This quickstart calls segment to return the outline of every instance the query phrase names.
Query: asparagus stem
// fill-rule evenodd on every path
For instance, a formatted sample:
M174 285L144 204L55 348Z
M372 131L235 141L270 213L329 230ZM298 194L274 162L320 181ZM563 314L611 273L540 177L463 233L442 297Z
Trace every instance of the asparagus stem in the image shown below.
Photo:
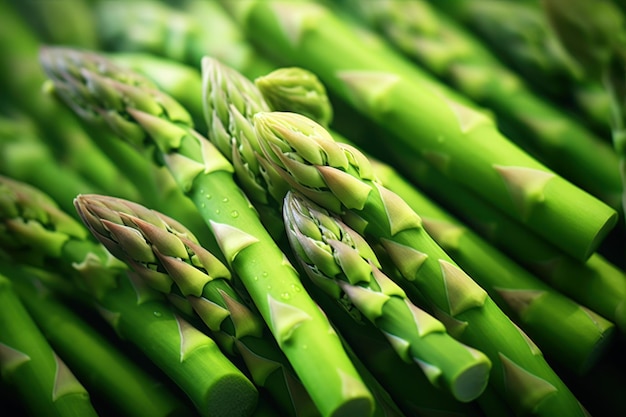
M164 417L187 415L192 411L173 394L158 380L151 376L133 362L89 324L78 316L46 289L37 278L15 267L8 267L12 274L13 284L24 305L48 341L83 383L92 395L99 395L118 412L126 416L160 416Z
M46 78L37 60L39 41L12 7L7 0L1 0L0 5L0 14L3 18L0 27L0 48L3 52L4 65L0 68L0 81L5 97L24 112L33 117L41 131L45 133L44 139L49 140L56 156L65 161L91 182L102 189L115 189L115 195L131 199L138 199L140 193L128 178L121 174L105 153L97 146L72 114L48 95L40 93Z
M285 223L292 248L310 278L330 296L338 300L344 298L380 329L403 360L418 363L431 383L450 391L457 400L467 402L474 400L482 393L487 384L491 361L483 354L458 342L447 333L443 324L409 300L403 290L381 271L378 260L365 240L337 218L301 195L289 191L285 198L284 211Z
M513 144L499 132L493 121L465 104L466 100L447 90L440 84L389 49L365 43L350 26L319 4L308 1L291 2L288 7L283 2L250 0L222 3L245 30L249 37L272 51L281 51L281 56L292 65L302 66L316 73L329 88L368 117L392 131L397 142L407 145L414 155L424 155L447 175L487 198L504 211L578 259L587 259L617 222L617 213L607 205L558 176Z
M455 263L433 240L423 228L421 218L397 195L375 181L373 169L365 156L353 147L335 142L324 128L306 117L293 113L256 113L255 128L265 156L293 187L331 212L342 215L344 221L360 233L380 242L404 277L401 285L414 286L425 296L436 315L447 327L449 332L461 341L484 352L493 363L490 383L515 411L540 415L553 415L567 410L568 415L584 415L583 408L567 387L550 367L534 344L499 308L486 292L462 270Z
M32 264L39 262L64 271L75 279L77 283L121 337L129 340L183 390L203 416L236 416L247 415L254 409L258 393L246 376L222 354L215 342L173 312L161 295L144 287L128 276L125 265L115 259L100 245L87 239L89 232L70 216L60 210L48 196L24 183L0 177L0 225L0 245L16 257L20 256Z
M508 217L473 193L445 177L430 165L410 158L399 150L393 152L393 157L398 166L407 177L424 191L452 209L457 217L495 247L499 248L553 288L616 324L622 333L626 330L626 273L596 252L585 263L574 259Z
M273 64L258 55L254 49L247 42L238 27L219 5L212 1L188 1L178 8L156 1L137 1L127 4L105 1L101 1L94 7L98 22L97 30L103 41L104 49L110 51L143 52L163 57L198 68L203 57L207 55L238 69L251 78L267 73L274 68Z
M408 57L479 104L493 110L501 130L524 149L549 167L601 199L616 209L620 210L622 186L618 167L619 161L615 152L606 141L596 136L553 104L535 94L516 73L510 70L486 47L467 31L423 0L404 1L367 2L347 1L345 8L359 16L366 25L381 34Z
M88 109L105 109L112 112L111 99L115 103L130 102L130 106L119 109L129 122L122 138L140 147L154 148L159 159L164 162L183 191L193 201L215 236L228 264L240 278L275 338L323 416L358 415L370 415L372 411L372 398L349 359L338 338L331 330L329 322L300 284L299 277L261 222L255 210L232 178L233 167L210 142L189 126L190 115L170 97L156 90L145 90L87 71L74 71L73 83L66 85L53 66L47 66L48 75L59 85L59 92L73 107L80 103ZM44 55L56 53L48 49L43 56L44 67L53 61ZM323 368L313 364L327 363ZM89 59L90 54L84 54L83 59Z
M54 351L29 314L12 288L11 281L5 275L0 275L0 328L0 367L2 379L15 389L28 413L33 416L85 417L98 415L92 405L87 391L64 362Z
M108 248L110 252L123 261L149 286L160 292L180 294L209 329L224 352L242 358L256 385L266 389L283 412L292 416L317 416L319 413L259 315L247 307L245 302L230 285L230 271L212 254L201 246L191 232L175 220L130 201L95 195L81 195L76 200L76 205L83 221L95 237Z

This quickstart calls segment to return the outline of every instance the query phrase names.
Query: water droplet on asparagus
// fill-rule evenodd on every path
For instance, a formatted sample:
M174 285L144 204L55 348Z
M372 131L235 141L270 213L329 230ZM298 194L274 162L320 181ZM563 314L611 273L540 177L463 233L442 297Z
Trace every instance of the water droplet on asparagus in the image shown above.
M239 216L239 212L237 210L233 210L231 213L231 215L233 218L237 218Z

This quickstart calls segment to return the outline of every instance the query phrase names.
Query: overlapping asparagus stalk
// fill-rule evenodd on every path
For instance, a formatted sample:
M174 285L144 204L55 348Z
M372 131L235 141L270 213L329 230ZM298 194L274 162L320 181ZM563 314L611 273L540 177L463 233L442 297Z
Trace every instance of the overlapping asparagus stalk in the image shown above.
M94 184L103 189L115 189L117 196L134 199L140 198L140 193L130 179L121 174L112 161L93 141L70 112L60 106L47 95L41 93L42 86L46 78L38 63L39 41L28 26L15 11L9 1L3 0L0 3L0 13L3 18L0 27L0 48L3 52L4 65L0 68L0 83L3 89L3 97L11 100L11 105L26 113L34 119L41 131L45 131L45 138L51 145L55 155L65 161Z
M194 202L215 236L228 264L242 281L259 311L322 415L369 415L372 411L372 398L322 312L302 287L298 276L259 219L257 214L232 177L233 167L210 142L191 128L189 114L175 101L161 92L126 84L90 71L77 71L71 60L62 60L64 51L48 49L42 52L43 63L49 76L57 86L61 98L75 106L80 103L87 109L105 111L119 115L110 122L120 122L128 128L118 132L121 138L139 147L152 149L170 171L181 188ZM82 58L89 61L92 55L85 53ZM70 74L72 82L66 83ZM320 368L319 363L327 364Z
M181 296L208 328L224 352L242 358L256 386L265 388L286 416L317 416L319 413L259 315L248 307L243 299L230 284L231 274L227 267L211 253L200 245L192 232L175 220L133 202L100 195L81 195L74 201L83 221L97 239L115 256L126 263L149 286L162 293Z
M616 209L620 209L622 188L618 166L620 161L608 142L598 137L551 103L531 91L522 78L502 64L495 55L469 32L430 5L424 0L390 0L374 2L347 1L343 7L359 16L366 25L379 32L392 44L429 71L478 103L495 111L499 127L507 136L559 174L598 197Z
M395 139L409 147L415 156L424 157L446 174L483 196L508 214L578 259L587 259L617 221L617 212L596 198L567 182L522 151L501 135L492 120L464 104L464 99L456 100L454 94L436 86L437 82L387 48L376 48L366 45L351 27L321 5L308 1L283 2L250 0L222 3L253 40L263 45L268 53L279 51L284 61L304 67L316 73L329 88L371 119L393 132Z
M13 289L11 282L7 277L0 275L0 353L0 375L15 391L26 409L32 416L89 417L98 415L92 404L88 393L72 372L52 348L33 320Z
M626 208L626 82L626 43L624 39L626 32L626 16L612 0L590 1L580 0L569 2L546 0L543 5L550 23L560 42L571 56L579 63L589 77L601 83L610 99L611 107L611 126L613 146L619 158L620 163L619 168L623 186L622 205Z
M368 156L378 179L386 187L400 196L422 217L425 230L432 236L435 241L497 301L499 306L522 327L550 358L577 372L584 372L590 369L606 349L612 339L613 323L582 307L553 289L513 262L505 255L470 230L439 207L406 180L390 166ZM287 69L279 69L254 81L274 109L280 111L302 110L304 115L323 115L332 113L324 87L315 75L304 69L295 67ZM349 144L347 140L336 132L329 131L335 140ZM317 122L325 125L327 119L319 116ZM567 349L564 353L563 346L576 346L578 349ZM414 167L414 161L407 164Z
M172 311L160 294L144 286L126 270L125 265L111 256L103 247L87 238L90 232L67 214L61 211L49 197L38 190L23 183L0 176L0 246L15 258L28 263L42 265L62 271L74 278L79 288L85 291L83 295L91 300L120 336L130 341L174 382L182 389L202 416L235 416L248 415L255 407L258 391L245 375L222 354L215 342Z
M158 1L150 0L121 3L108 1L98 1L95 7L95 12L98 21L97 30L103 42L105 50L113 51L142 52L164 57L198 68L204 55L209 55L228 65L236 67L249 77L255 77L266 73L273 69L274 65L257 54L227 13L215 1L184 1L182 7L177 8Z
M607 126L610 120L610 99L603 90L601 84L583 74L583 70L565 51L541 9L540 1L514 1L482 0L452 0L447 2L430 1L430 3L474 33L497 55L500 60L519 74L540 94L552 99L581 116L581 120L603 136L609 133Z
M125 416L148 417L167 417L189 415L193 411L176 396L159 380L140 367L86 321L69 308L45 286L36 275L26 269L13 266L0 267L9 275L17 292L25 307L47 340L93 396L99 396L101 401L106 401L107 407Z
M290 192L286 195L283 210L288 237L297 258L303 265L310 279L330 296L338 300L344 298L382 331L401 358L406 361L418 363L432 384L450 391L457 400L466 402L476 399L486 387L491 364L490 360L481 352L460 343L450 336L441 322L409 300L404 291L380 270L381 265L367 242L358 234L328 212L300 194Z
M433 240L424 230L421 219L401 198L375 181L373 169L365 156L353 147L335 142L325 129L310 119L294 113L271 112L257 114L253 120L265 156L294 188L333 213L340 214L345 222L360 233L369 236L382 244L404 278L402 285L415 286L424 296L439 319L445 323L449 332L463 342L486 353L493 363L490 383L516 412L538 415L553 415L558 412L573 415L584 415L583 408L567 387L550 367L536 347L497 306L484 289L474 282Z

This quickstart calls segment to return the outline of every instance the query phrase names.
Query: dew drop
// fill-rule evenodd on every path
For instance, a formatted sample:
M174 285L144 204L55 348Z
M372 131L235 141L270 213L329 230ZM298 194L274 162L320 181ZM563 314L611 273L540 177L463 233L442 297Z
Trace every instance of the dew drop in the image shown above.
M258 281L258 276L254 276L253 279L254 281Z
M208 200L212 199L212 195L210 194L208 194L204 197Z
M265 279L268 275L269 274L265 271L264 272L263 270L262 275Z
M204 202L200 204L201 208L205 208L206 206L206 205Z
M163 314L159 311L154 311L153 314L155 317L161 317L162 315Z
M288 292L285 292L281 293L280 297L285 300L288 300L290 298L290 294Z
M239 216L239 212L237 210L233 210L231 213L231 217L236 218Z
M269 284L266 288L267 290L271 290L272 288L271 284L270 286Z
M291 287L295 292L299 292L301 291L301 287L297 285L293 284L292 283Z
M220 209L216 209L215 212L215 214L220 214Z
M226 203L230 200L229 199L228 197L224 197L222 200L222 202Z

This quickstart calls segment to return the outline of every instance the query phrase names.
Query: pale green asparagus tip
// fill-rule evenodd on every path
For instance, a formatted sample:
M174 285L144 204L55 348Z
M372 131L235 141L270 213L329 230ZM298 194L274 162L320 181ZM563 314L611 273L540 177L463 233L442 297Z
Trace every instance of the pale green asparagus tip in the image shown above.
M100 195L78 195L74 202L76 208L82 220L92 233L113 255L127 263L146 282L152 287L164 293L169 293L174 282L184 295L200 297L206 284L214 278L230 279L230 272L224 264L200 245L196 237L183 225L174 219L136 203L118 198Z
M45 47L40 50L40 60L44 70L50 81L50 90L54 93L82 118L88 120L102 120L107 124L121 137L135 145L142 145L146 137L145 133L129 114L128 109L133 109L156 116L163 117L186 126L193 126L192 117L177 101L159 90L152 82L129 69L115 64L103 56L96 53L61 47Z
M37 189L25 183L13 180L4 176L0 176L0 243L6 248L17 250L24 248L37 248L38 252L44 255L59 256L66 240L72 237L82 239L87 236L86 230L73 218L61 210L55 201Z
M254 118L254 123L263 152L267 159L291 186L297 189L310 199L333 212L340 212L344 206L349 209L362 209L368 196L372 189L372 182L377 182L370 162L365 155L352 146L334 141L329 132L322 126L306 116L288 112L257 113Z
M332 122L333 110L324 86L317 76L312 72L300 67L278 68L267 75L256 78L254 82L274 111L290 111L304 115L314 120L323 126L327 126Z

